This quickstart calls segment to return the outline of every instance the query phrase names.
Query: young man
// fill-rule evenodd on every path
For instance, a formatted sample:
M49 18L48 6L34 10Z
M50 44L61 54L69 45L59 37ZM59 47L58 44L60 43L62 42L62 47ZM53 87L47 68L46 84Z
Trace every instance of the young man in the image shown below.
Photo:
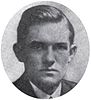
M72 25L67 18L63 13L63 12L56 8L51 6L45 5L40 5L28 9L23 13L17 29L17 42L13 47L15 54L19 61L24 62L25 70L25 71L21 77L16 81L14 83L15 86L23 92L30 96L37 98L52 98L57 97L66 93L72 89L76 84L75 82L67 81L69 80L64 80L64 77L66 73L68 65L75 54L76 50L76 47L73 42L74 42L74 30Z

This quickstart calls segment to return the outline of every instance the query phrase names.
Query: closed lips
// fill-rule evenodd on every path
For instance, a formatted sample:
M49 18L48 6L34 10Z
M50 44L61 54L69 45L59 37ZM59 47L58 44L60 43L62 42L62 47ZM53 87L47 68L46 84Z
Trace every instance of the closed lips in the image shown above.
M58 72L58 70L52 69L42 69L39 71L54 71Z

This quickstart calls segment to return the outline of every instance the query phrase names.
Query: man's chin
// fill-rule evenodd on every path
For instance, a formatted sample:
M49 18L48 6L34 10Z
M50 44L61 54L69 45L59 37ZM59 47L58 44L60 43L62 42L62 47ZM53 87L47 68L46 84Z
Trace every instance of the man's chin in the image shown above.
M43 78L40 79L42 80L38 80L39 82L39 84L37 84L40 89L49 94L53 93L60 83L60 80L53 79L52 77L47 77Z
M61 81L57 79L52 77L46 77L44 78L45 77L41 78L41 82L45 83L46 84L54 84L54 85L59 83Z

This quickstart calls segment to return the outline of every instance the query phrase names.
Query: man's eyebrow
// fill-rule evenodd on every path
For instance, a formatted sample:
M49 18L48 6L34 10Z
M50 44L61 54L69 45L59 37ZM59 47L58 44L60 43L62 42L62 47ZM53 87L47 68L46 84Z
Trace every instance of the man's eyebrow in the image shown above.
M55 43L55 45L60 45L67 46L67 43L65 42L58 42L60 43Z
M43 43L45 42L37 41L38 40L34 40L30 42L33 43Z
M47 44L52 45L56 45L54 44L59 45L67 46L67 43L65 42L51 43L45 42L34 40L33 41L32 40L30 44L32 43L45 44L49 45Z
M34 43L43 44L47 44L46 43L39 41L34 40L29 44Z

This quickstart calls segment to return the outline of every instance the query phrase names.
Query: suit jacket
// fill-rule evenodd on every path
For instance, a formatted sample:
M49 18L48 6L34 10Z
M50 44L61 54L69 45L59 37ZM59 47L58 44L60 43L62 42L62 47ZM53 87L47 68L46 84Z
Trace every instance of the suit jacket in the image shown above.
M34 91L31 85L28 80L23 76L25 75L22 75L19 79L12 83L19 89L19 90L28 95L33 97L38 98L34 92ZM66 93L72 89L72 88L76 86L77 83L70 81L62 79L61 84L62 82L62 86L60 96L64 95Z

